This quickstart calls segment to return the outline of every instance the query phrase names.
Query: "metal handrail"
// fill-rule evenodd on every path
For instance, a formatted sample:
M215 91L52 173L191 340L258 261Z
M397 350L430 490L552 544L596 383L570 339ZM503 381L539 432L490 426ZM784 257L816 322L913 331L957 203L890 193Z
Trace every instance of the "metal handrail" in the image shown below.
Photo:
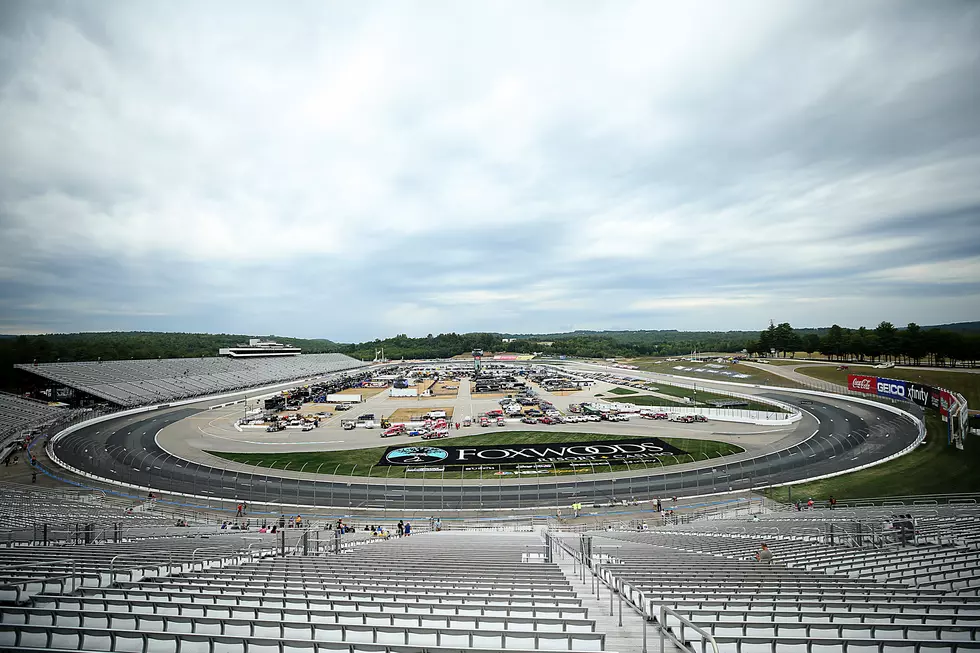
M231 553L233 555L241 553L242 549L231 545L216 545L212 546L198 547L192 551L191 560L191 569L196 563L196 558L199 551L222 551ZM202 559L202 570L204 561ZM219 556L218 561L222 560Z
M77 561L73 558L43 563L25 563L14 565L5 565L0 569L0 573L5 573L11 570L26 568L32 568L71 565L71 572L67 574L39 577L27 578L20 582L8 579L0 584L0 590L11 588L16 591L16 602L20 602L22 592L21 588L26 586L32 583L43 582L65 578L70 578L72 587L71 592L74 593L76 589L77 567Z
M169 571L173 565L173 552L169 550L165 550L143 551L136 553L130 553L118 554L110 560L110 585L115 584L115 570L116 560L120 558L141 558L149 555L166 554L168 559L167 566ZM133 567L129 569L156 565L150 565L141 565Z
M661 650L664 650L664 644L665 638L669 638L673 644L684 650L689 650L683 639L683 630L686 625L699 634L707 641L711 644L714 653L720 653L717 642L710 633L679 613L678 611L665 605L660 605L660 614ZM666 614L670 614L681 622L681 635L679 639L666 627Z

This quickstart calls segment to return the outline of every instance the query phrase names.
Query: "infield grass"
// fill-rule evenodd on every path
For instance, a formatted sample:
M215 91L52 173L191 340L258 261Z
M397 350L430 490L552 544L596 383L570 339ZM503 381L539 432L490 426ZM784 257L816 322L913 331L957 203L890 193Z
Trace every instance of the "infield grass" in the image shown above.
M336 451L281 453L247 453L207 452L222 458L267 469L315 472L323 474L388 478L437 478L454 479L465 478L514 478L514 476L495 476L494 472L512 469L513 465L483 465L484 470L462 471L447 466L444 473L408 473L409 467L378 465L389 446L372 448ZM575 442L597 442L628 439L642 439L655 436L641 436L550 431L491 431L485 434L438 440L418 440L393 446L462 446L559 444ZM668 466L743 452L742 448L733 444L718 441L682 438L659 438L687 454L675 456L663 455L659 463L649 459L645 464L652 467ZM640 468L644 463L616 464L604 459L590 461L577 461L573 463L557 463L538 475L556 475L600 473ZM439 465L428 464L413 466L431 468Z

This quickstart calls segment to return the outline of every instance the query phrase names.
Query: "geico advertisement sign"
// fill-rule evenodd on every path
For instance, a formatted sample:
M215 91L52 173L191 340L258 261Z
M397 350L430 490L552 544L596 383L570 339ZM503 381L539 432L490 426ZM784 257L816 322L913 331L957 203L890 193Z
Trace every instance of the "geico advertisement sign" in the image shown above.
M385 451L378 465L427 465L435 463L442 465L507 464L613 459L653 458L665 454L682 456L685 452L657 438L644 438L596 442L583 442L518 446L492 445L465 447L448 446L444 447L421 446L391 447Z
M857 375L850 374L852 375L848 375L848 386L851 391L872 394L876 393L876 385L877 377L873 376Z
M907 382L900 380L882 378L878 378L876 384L876 390L878 395L897 399L907 399Z

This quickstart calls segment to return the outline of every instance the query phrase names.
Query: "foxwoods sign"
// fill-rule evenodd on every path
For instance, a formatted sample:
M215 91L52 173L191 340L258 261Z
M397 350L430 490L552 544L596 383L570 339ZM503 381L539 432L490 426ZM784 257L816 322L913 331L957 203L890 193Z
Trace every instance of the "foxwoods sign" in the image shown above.
M416 466L436 464L446 466L475 465L508 465L526 463L551 463L608 460L615 460L631 462L635 460L654 459L663 455L683 455L687 453L657 438L644 438L613 441L531 445L490 445L463 447L405 446L387 448L377 465L399 466L406 465Z

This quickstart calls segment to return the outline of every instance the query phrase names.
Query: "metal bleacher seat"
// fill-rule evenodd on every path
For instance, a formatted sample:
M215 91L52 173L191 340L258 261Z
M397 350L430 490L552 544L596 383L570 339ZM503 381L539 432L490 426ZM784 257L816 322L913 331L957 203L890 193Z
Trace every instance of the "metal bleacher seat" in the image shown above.
M527 547L541 542L536 535L475 534L444 532L380 541L347 549L341 554L271 558L250 557L219 568L184 564L160 574L134 574L111 583L84 583L73 592L41 592L26 603L0 608L0 649L14 651L69 650L161 652L214 651L350 651L404 653L468 651L603 651L605 639L557 566L526 558Z
M787 651L842 653L846 651L941 651L980 650L980 598L974 594L980 559L975 548L949 544L939 545L926 538L898 542L890 537L855 538L869 528L849 528L859 520L866 525L881 521L881 512L855 510L834 514L783 514L769 520L696 522L644 532L597 532L589 535L599 546L615 547L615 553L596 557L591 562L602 580L622 590L623 596L661 626L674 641L696 651L711 651L716 644L721 653L780 653ZM773 565L758 563L752 555L766 542L776 557ZM944 516L931 508L933 520L962 520L963 515L950 511Z
M310 354L292 357L248 359L218 358L55 363L15 366L27 371L124 406L131 406L170 401L191 396L214 394L275 383L318 376L363 367L365 363L342 354Z

